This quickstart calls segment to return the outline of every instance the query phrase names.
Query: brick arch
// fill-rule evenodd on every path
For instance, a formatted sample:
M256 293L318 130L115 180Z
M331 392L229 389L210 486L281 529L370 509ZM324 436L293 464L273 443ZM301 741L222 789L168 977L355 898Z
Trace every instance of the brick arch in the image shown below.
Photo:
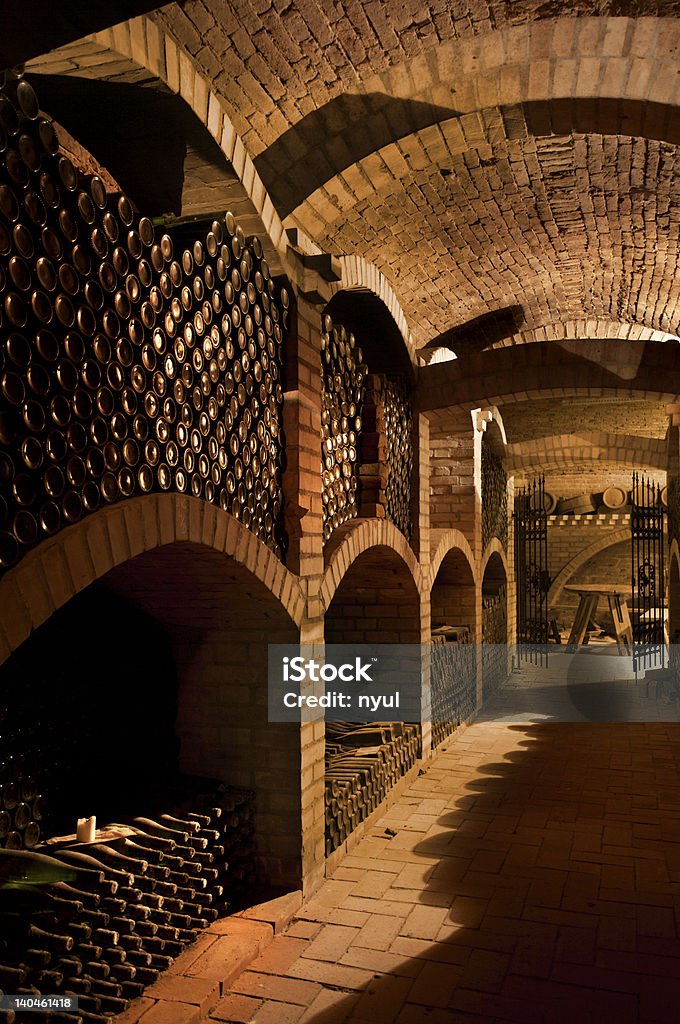
M398 167L402 159L421 148L434 159L438 151L440 160L459 155L469 149L491 146L500 132L508 142L517 139L541 139L574 133L635 137L676 145L680 139L680 120L677 106L664 99L652 103L641 97L623 99L613 94L602 96L596 90L592 96L547 95L539 100L527 100L479 106L453 117L450 109L443 108L433 123L400 135L392 130L377 140L373 149L352 160L356 125L350 125L340 137L346 145L327 147L334 153L342 152L342 159L315 161L310 170L308 156L292 169L291 179L297 183L297 191L280 197L279 205L284 218L288 216L305 227L309 222L304 208L318 209L322 198L327 195L356 190L359 181L363 181L362 198L366 199L366 183L380 180L375 171ZM519 66L518 73L528 78L530 73L528 65ZM267 179L274 196L279 199L275 181ZM380 194L380 186L375 184L367 194ZM554 72L567 78L559 62ZM496 90L502 88L498 74L499 83L493 83ZM311 176L318 167L316 177Z
M335 593L353 563L365 552L378 547L387 548L401 559L408 569L415 587L419 590L421 582L421 568L411 548L403 535L394 524L386 520L367 520L352 523L332 555L324 573L320 588L320 596L324 608L328 609Z
M101 510L43 542L25 556L17 567L7 572L0 581L0 606L4 609L0 629L0 664L4 661L33 631L78 593L116 567L148 551L178 542L195 544L223 554L251 572L279 602L292 621L299 627L305 610L305 598L299 579L286 569L272 552L238 521L222 510L202 500L179 494L154 494L130 499ZM229 564L225 557L225 571Z
M552 582L548 595L548 607L554 606L559 599L565 586L574 573L596 555L614 545L630 538L630 526L626 525L593 542L586 548L575 556L565 565Z
M488 564L494 554L498 555L503 566L506 582L509 580L507 554L499 539L495 537L490 541L485 550L482 557L480 567L480 581L483 582Z
M437 133L455 120L455 135L475 145L497 130L541 136L575 129L622 135L645 133L674 142L677 126L664 109L675 82L675 18L657 19L662 28L651 40L636 30L635 18L580 18L575 32L572 17L554 19L547 38L544 25L506 26L473 38L442 41L433 33L433 44L420 56L398 60L379 74L363 78L350 101L332 90L323 104L303 115L257 156L256 162L285 216L335 176L362 177L364 182L375 180L374 170L393 165L390 147L397 146L411 156L414 141ZM291 152L297 155L280 186L274 181L275 169ZM585 24L587 39L585 50L572 40ZM332 137L324 138L326 124L333 124ZM631 46L631 34L639 39Z
M488 431L489 426L493 425L489 437L492 441L492 447L501 449L504 455L508 446L507 435L505 425L500 411L496 405L479 410L477 417L477 427L484 432ZM496 443L500 438L500 446Z
M487 405L498 405L535 398L569 396L642 398L669 402L676 401L680 391L680 361L674 358L676 350L665 343L652 341L623 343L607 339L594 341L541 342L534 345L489 350L472 357L421 367L418 382L418 407L423 412L452 407L471 409Z
M411 364L416 365L416 351L406 316L393 289L381 271L374 265L358 255L345 255L337 257L343 274L338 282L332 282L329 287L329 292L334 295L341 291L369 291L381 300L394 321L403 339Z
M621 435L605 432L586 432L577 434L552 435L535 440L518 442L508 447L508 469L516 472L527 472L538 469L562 469L588 463L606 462L648 467L663 470L667 468L668 453L665 439L633 435Z
M546 323L540 327L523 330L495 343L491 347L498 348L550 340L583 339L610 339L633 340L677 341L677 334L648 327L642 324L608 319L604 317L592 318L584 317L576 320L564 320L552 323Z
M424 585L427 593L431 592L440 568L449 552L456 550L461 552L469 565L472 576L476 582L475 564L476 564L473 552L468 540L459 529L451 529L446 532L439 542L430 564Z
M246 234L258 234L273 268L280 271L280 260L285 254L287 242L282 222L249 155L230 118L224 101L211 86L207 76L201 72L194 57L177 43L158 20L142 15L58 49L27 64L27 72L67 74L78 74L96 77L91 69L97 67L97 59L101 60L100 74L106 80L106 68L110 63L114 68L113 75L120 75L120 57L125 58L133 68L146 70L183 99L218 145L235 174L238 184L224 195L224 208L231 203Z
M677 316L675 301L662 300L664 271L672 277L677 260L668 218L644 222L645 203L656 187L650 167L667 165L669 172L659 189L669 204L678 203L678 151L676 146L638 136L579 134L506 137L503 130L447 136L447 125L437 125L431 133L421 132L389 153L381 151L316 190L290 218L323 246L342 251L354 250L379 266L399 290L400 300L410 312L411 328L418 347L493 310L522 305L528 331L559 320L618 320L640 323L659 331L675 332ZM637 237L640 248L646 248L645 274L631 258L625 239L639 218L644 218ZM602 169L620 159L623 165L617 182ZM483 348L484 332L472 327L469 338ZM647 168L638 179L633 160ZM574 184L570 197L565 196L565 180ZM594 207L604 211L595 218Z

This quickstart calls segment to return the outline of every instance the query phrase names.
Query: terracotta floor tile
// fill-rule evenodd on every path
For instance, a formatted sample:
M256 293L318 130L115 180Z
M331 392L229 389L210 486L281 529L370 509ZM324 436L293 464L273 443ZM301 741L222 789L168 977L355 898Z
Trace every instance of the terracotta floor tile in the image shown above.
M251 1020L258 1024L605 1024L677 1024L680 987L680 728L674 724L537 724L481 722L455 735L345 860L336 874L300 909L286 936L279 936L223 998L213 1019ZM388 841L382 835L388 823L398 834Z
M360 933L360 929L345 926L328 924L311 942L306 944L298 955L318 960L325 960L336 963Z

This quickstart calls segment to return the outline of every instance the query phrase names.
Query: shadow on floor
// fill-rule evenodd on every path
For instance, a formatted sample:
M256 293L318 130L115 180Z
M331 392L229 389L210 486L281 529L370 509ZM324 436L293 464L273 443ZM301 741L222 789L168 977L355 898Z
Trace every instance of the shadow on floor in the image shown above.
M344 953L326 963L326 977L313 971L314 943L285 973L323 982L326 1010L316 1002L304 1015L279 1018L313 1024L379 1024L469 1024L474 1021L549 1024L677 1022L680 1002L680 728L672 724L574 724L474 725L452 740L371 833L351 853L321 894L306 906L300 917L340 929L356 917L357 934ZM359 914L371 913L378 949L361 948ZM341 982L343 964L374 972L358 990Z

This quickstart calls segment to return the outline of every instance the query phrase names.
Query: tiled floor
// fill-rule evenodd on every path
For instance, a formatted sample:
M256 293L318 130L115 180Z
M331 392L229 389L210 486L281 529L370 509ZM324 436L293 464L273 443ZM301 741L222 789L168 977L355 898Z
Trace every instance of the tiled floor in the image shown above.
M680 1021L680 726L673 724L502 724L490 722L464 729L412 785L312 900L305 904L285 935L279 936L236 982L212 1012L211 1020L276 1024L338 1024L345 1021L370 1024L472 1024L484 1021L541 1024L620 1024Z

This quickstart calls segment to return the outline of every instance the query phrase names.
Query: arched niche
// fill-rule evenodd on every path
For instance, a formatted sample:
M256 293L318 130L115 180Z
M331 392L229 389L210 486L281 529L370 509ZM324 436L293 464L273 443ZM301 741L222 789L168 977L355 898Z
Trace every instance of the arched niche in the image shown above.
M299 887L301 876L300 734L294 727L267 722L267 644L298 642L299 631L277 597L245 566L229 555L183 540L153 548L115 566L62 606L13 653L0 671L3 700L15 725L26 729L25 760L39 762L65 745L62 768L53 769L46 779L46 805L54 795L58 815L53 827L62 832L74 831L76 818L95 813L101 823L129 818L176 795L178 773L217 780L255 792L255 848L261 882L277 886ZM15 699L19 681L23 689L23 702Z
M414 566L385 544L378 544L357 554L333 590L326 588L327 602L324 633L326 645L421 645L420 592L413 573ZM355 732L351 723L337 723L331 710L326 714L326 799L326 849L330 855L382 803L391 787L413 766L422 749L422 735L418 724L404 725L400 720L400 711L383 711L370 733L372 750L359 773L355 773L357 746L346 734ZM341 808L333 808L333 787L339 765L344 773L346 791L356 798L357 805L351 816L345 817ZM397 670L403 679L404 665L410 679L420 665L421 648L399 649ZM364 661L372 656L370 647L365 653ZM353 721L361 720L362 712Z
M431 589L431 621L433 630L444 625L468 627L474 639L476 608L476 585L472 566L466 553L460 548L451 548L444 557L438 570Z
M485 564L481 587L482 607L482 694L483 702L490 698L504 682L508 674L508 629L507 574L504 560L499 550L491 550Z
M430 594L432 639L430 670L432 721L432 746L436 746L462 722L470 718L476 709L476 636L477 604L476 583L470 558L462 548L453 547L444 555L435 577Z
M416 582L409 566L394 550L383 545L378 545L362 552L352 563L336 588L325 614L325 643L335 644L348 643L416 644L421 643L420 598Z
M381 298L367 289L349 288L337 292L326 306L324 313L330 316L334 322L343 326L354 334L363 351L364 360L370 373L401 375L409 386L414 383L414 373L410 355L401 332L391 313Z

